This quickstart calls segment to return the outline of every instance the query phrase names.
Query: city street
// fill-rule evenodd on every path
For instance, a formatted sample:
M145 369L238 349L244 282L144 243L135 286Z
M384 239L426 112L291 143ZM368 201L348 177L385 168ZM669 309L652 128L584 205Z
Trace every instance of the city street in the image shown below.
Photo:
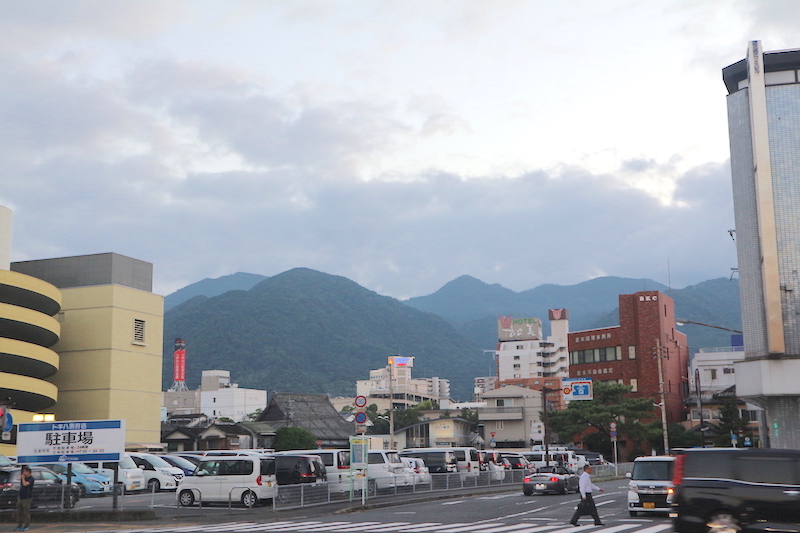
M251 510L236 507L230 513L226 505L182 510L176 515L172 494L156 494L159 519L156 523L75 524L73 528L66 524L44 526L45 530L75 532L104 530L146 533L234 532L238 531L347 533L574 533L586 531L590 533L658 533L671 530L671 522L665 515L630 517L626 508L626 480L615 480L598 483L606 492L597 494L595 499L604 526L594 526L591 517L582 517L578 528L568 524L578 498L576 494L524 496L521 491L499 492L442 499L425 498L421 495L406 495L396 498L408 501L393 506L391 498L379 498L369 503L377 507L354 512L342 512L346 506L342 504L314 507L287 512L275 512L269 507L261 507ZM138 505L149 504L150 495L138 495L133 498L145 498Z

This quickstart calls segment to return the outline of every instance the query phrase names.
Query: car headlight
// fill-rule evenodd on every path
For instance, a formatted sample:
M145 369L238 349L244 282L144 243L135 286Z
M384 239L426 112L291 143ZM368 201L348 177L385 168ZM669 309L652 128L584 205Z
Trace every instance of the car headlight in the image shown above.
M629 490L635 492L638 490L638 485L634 483L631 483L629 486Z

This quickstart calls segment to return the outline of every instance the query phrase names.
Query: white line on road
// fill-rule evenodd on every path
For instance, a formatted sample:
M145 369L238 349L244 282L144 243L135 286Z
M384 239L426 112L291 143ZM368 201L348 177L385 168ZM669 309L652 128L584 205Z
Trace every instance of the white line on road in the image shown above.
M462 500L458 500L456 501L451 501L442 503L442 505L452 505L464 503L463 502Z
M487 529L487 528L503 526L503 523L494 522L482 523L484 524L475 523L469 524L463 527L451 528L440 530L440 533L462 533L467 531L472 532L478 530Z
M609 500L605 501L596 503L596 507L614 503L616 502L612 500Z
M507 526L485 530L480 533L495 533L510 532L514 530L531 529L531 525L523 523L510 526ZM553 528L557 526L540 526L546 528Z
M661 524L640 530L637 531L637 533L657 533L664 530L672 528L672 523L666 524Z
M435 526L423 527L420 528L416 527L405 529L405 528L400 531L407 532L415 532L413 533L432 531L436 531L453 527L458 526L470 525L466 523L453 523L455 524L433 525Z
M380 523L373 525L363 525L370 523L365 522L363 523L354 523L351 528L341 529L336 530L340 532L359 531L369 531L377 529L381 531L387 531L395 529L400 529L411 524L408 522L400 522Z

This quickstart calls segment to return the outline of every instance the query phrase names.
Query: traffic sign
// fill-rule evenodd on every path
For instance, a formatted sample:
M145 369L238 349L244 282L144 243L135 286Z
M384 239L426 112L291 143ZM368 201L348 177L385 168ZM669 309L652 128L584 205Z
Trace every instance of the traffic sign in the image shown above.
M362 411L360 412L355 413L354 419L357 424L364 424L366 423L368 418L366 413Z
M611 422L609 425L611 430L615 430L617 429L617 425L616 422Z
M496 432L490 432L491 437L494 438L496 436Z
M564 393L564 398L566 401L579 400L593 400L592 378L562 378L562 389Z
M366 397L367 396L360 395L355 398L355 399L354 403L356 407L362 408L366 406L368 401Z
M5 423L1 430L4 432L9 432L12 430L13 426L13 419L12 415L10 411L7 411L5 415Z

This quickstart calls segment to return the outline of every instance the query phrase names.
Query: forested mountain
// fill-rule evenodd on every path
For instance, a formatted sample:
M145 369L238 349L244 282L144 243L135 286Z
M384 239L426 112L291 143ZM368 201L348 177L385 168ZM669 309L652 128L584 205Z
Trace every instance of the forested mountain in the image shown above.
M192 284L177 291L165 297L165 311L166 311L196 296L201 296L211 297L220 295L232 290L248 290L263 280L267 279L267 276L239 272L234 274L212 279L208 278Z
M356 379L367 379L370 370L386 366L386 355L416 355L413 376L450 378L455 399L470 399L473 376L494 375L493 359L482 351L495 348L497 316L540 317L548 330L547 309L568 308L571 331L618 325L618 295L647 290L661 290L675 299L677 318L741 330L738 282L722 278L679 289L671 289L651 280L604 277L569 286L544 285L519 293L466 276L459 277L431 295L403 302L372 292L347 279L299 267L271 278L241 273L193 284L167 297L192 295L191 299L165 311L163 385L171 385L171 356L174 338L181 337L187 340L187 378L190 388L198 387L201 369L230 369L232 380L245 387L292 392L354 394ZM730 332L688 324L680 329L688 335L691 354L700 347L729 346Z
M244 387L293 392L354 394L356 379L368 379L370 370L386 366L388 354L415 355L414 375L420 377L437 376L450 379L454 396L463 399L471 398L472 377L492 372L491 358L485 357L476 345L461 335L446 321L435 315L414 309L395 299L372 292L345 278L306 269L294 269L260 282L248 291L236 290L210 298L198 296L166 312L164 342L165 360L163 382L168 387L172 380L170 362L174 338L185 338L187 353L187 384L191 389L198 386L202 369L230 369L232 380Z

